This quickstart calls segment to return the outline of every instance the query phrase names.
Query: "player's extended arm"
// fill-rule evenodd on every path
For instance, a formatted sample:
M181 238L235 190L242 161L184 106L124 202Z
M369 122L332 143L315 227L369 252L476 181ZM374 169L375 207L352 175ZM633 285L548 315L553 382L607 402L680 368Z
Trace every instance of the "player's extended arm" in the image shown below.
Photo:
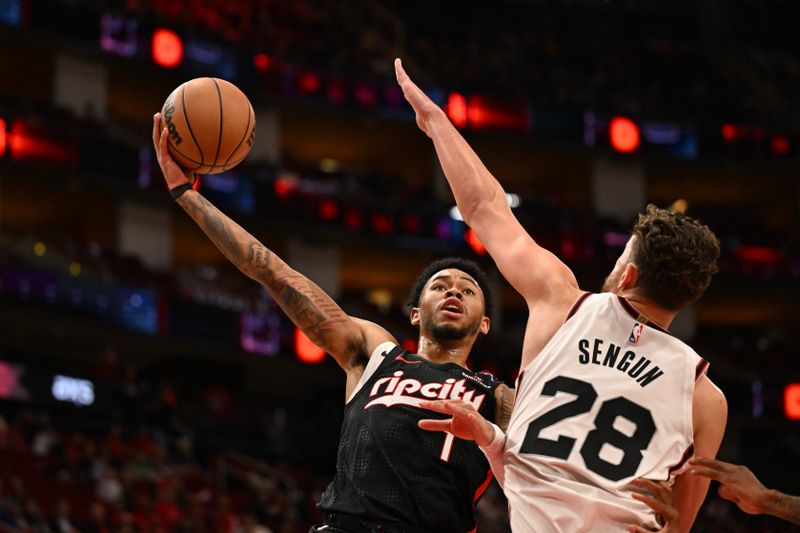
M504 276L531 306L541 302L557 302L569 307L578 295L577 281L570 269L553 254L538 245L524 229L511 212L502 187L451 123L445 114L406 74L399 59L395 59L397 79L405 97L414 109L418 126L432 139L440 162L465 222L474 230L493 258Z
M743 511L750 514L768 514L778 517L796 524L800 524L800 497L791 496L765 487L747 467L702 457L698 457L689 461L692 466L689 473L693 475L701 476L718 481L720 485L718 492L720 496L735 503Z
M313 282L293 269L245 230L215 207L196 191L187 190L176 201L190 216L224 255L247 276L263 285L292 321L317 345L327 351L348 374L348 389L352 371L362 370L372 350L380 344L387 341L396 342L392 336L382 328L370 322L350 317L323 291ZM157 113L154 117L153 141L161 168L170 191L190 181L170 156L167 147L167 129L160 130L160 117Z
M700 377L695 386L693 402L694 448L696 455L706 457L715 457L721 443L727 420L727 403L724 395L720 389L715 386L706 375ZM709 486L709 479L692 475L687 471L678 476L673 486L673 504L678 511L680 531L685 533L689 531L704 500Z
M501 428L485 419L472 404L461 400L435 400L419 402L421 408L449 415L453 418L445 419L424 419L417 422L420 428L431 431L443 431L451 434L458 438L475 441L489 461L492 471L500 486L504 488L504 471L503 454L506 437L504 432Z

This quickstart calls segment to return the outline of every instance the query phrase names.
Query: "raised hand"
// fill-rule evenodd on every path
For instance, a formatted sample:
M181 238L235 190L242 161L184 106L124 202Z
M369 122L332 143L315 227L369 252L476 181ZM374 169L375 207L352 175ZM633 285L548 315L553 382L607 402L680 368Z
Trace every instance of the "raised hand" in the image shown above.
M178 186L188 183L194 183L195 179L195 173L183 169L175 162L169 153L167 136L168 132L167 128L161 128L161 113L156 113L153 117L153 126L152 139L158 162L163 174L168 187L171 190Z
M401 60L397 58L394 63L397 81L406 99L415 111L417 124L421 130L430 136L429 129L429 121L434 114L439 114L443 113L442 109L433 102L409 77L403 68Z
M419 421L419 427L426 430L447 432L458 438L475 441L479 446L488 446L492 441L495 434L491 423L481 416L472 404L459 400L437 400L433 401L422 401L419 407L441 413L452 415L452 418L443 420L435 419L424 419Z
M643 492L632 492L633 498L646 504L654 511L660 515L664 523L663 527L657 532L661 533L678 533L679 529L678 524L678 511L672 505L672 492L670 486L663 482L656 482L642 478L632 480L631 485ZM628 529L629 533L651 533L651 530L642 527L638 525L630 525Z
M735 503L745 512L751 514L761 514L767 512L767 505L770 498L770 490L765 487L747 467L707 458L697 457L690 461L691 467L689 474L704 476L722 483L718 491L720 496Z

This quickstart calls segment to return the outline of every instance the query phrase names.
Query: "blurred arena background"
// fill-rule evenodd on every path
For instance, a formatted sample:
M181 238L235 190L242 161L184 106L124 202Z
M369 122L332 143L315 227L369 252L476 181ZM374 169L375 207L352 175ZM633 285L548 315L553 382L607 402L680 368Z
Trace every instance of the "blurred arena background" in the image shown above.
M0 0L0 531L187 532L304 532L320 516L314 505L332 475L343 404L343 373L301 335L261 289L235 270L168 197L150 144L151 118L175 86L197 76L214 76L233 81L248 94L257 113L257 141L247 161L231 172L201 179L201 192L335 297L349 313L382 323L413 349L416 336L402 311L408 289L422 266L443 254L471 257L489 269L499 289L498 316L471 363L513 383L526 315L524 303L500 277L481 245L460 220L429 141L418 129L393 77L392 58L401 56L409 72L440 103L508 191L513 210L533 236L568 262L584 287L597 290L624 245L633 216L649 202L685 211L711 225L723 243L720 270L706 296L677 320L673 329L711 362L711 375L729 397L730 419L720 458L749 465L768 486L800 495L800 369L798 365L800 278L800 42L797 38L798 5L794 1L516 0L433 2L393 0L117 0ZM713 484L694 530L705 532L789 531L788 523L746 515L716 496ZM507 532L506 507L496 486L480 503L480 533Z

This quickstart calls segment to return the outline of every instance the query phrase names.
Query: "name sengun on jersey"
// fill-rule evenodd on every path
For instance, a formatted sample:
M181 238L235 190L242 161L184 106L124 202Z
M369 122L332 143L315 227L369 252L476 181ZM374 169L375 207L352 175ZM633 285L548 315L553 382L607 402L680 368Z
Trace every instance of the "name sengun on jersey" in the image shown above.
M400 404L418 407L421 401L442 399L462 400L473 405L478 410L485 399L485 394L476 395L476 390L467 390L466 379L457 380L453 378L448 378L442 383L423 383L417 379L409 378L402 379L404 374L403 370L396 370L391 377L385 377L376 381L370 392L370 398L377 396L365 405L365 409L377 405L390 406Z

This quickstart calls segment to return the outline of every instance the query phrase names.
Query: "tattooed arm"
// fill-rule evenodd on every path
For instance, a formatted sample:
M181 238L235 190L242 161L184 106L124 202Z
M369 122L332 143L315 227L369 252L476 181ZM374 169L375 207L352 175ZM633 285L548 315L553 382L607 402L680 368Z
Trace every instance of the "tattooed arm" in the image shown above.
M515 401L515 390L502 383L497 388L495 392L496 403L495 420L496 425L504 432L506 433Z
M383 342L396 342L392 335L376 324L348 316L333 300L313 282L293 269L245 230L215 207L198 192L190 189L179 196L177 202L190 216L225 256L247 276L263 285L292 321L317 345L327 351L348 374L347 395L355 386L372 351ZM159 162L170 190L188 183L189 179L171 158L167 149L166 128L160 131L160 117L157 113L154 117L153 140Z

